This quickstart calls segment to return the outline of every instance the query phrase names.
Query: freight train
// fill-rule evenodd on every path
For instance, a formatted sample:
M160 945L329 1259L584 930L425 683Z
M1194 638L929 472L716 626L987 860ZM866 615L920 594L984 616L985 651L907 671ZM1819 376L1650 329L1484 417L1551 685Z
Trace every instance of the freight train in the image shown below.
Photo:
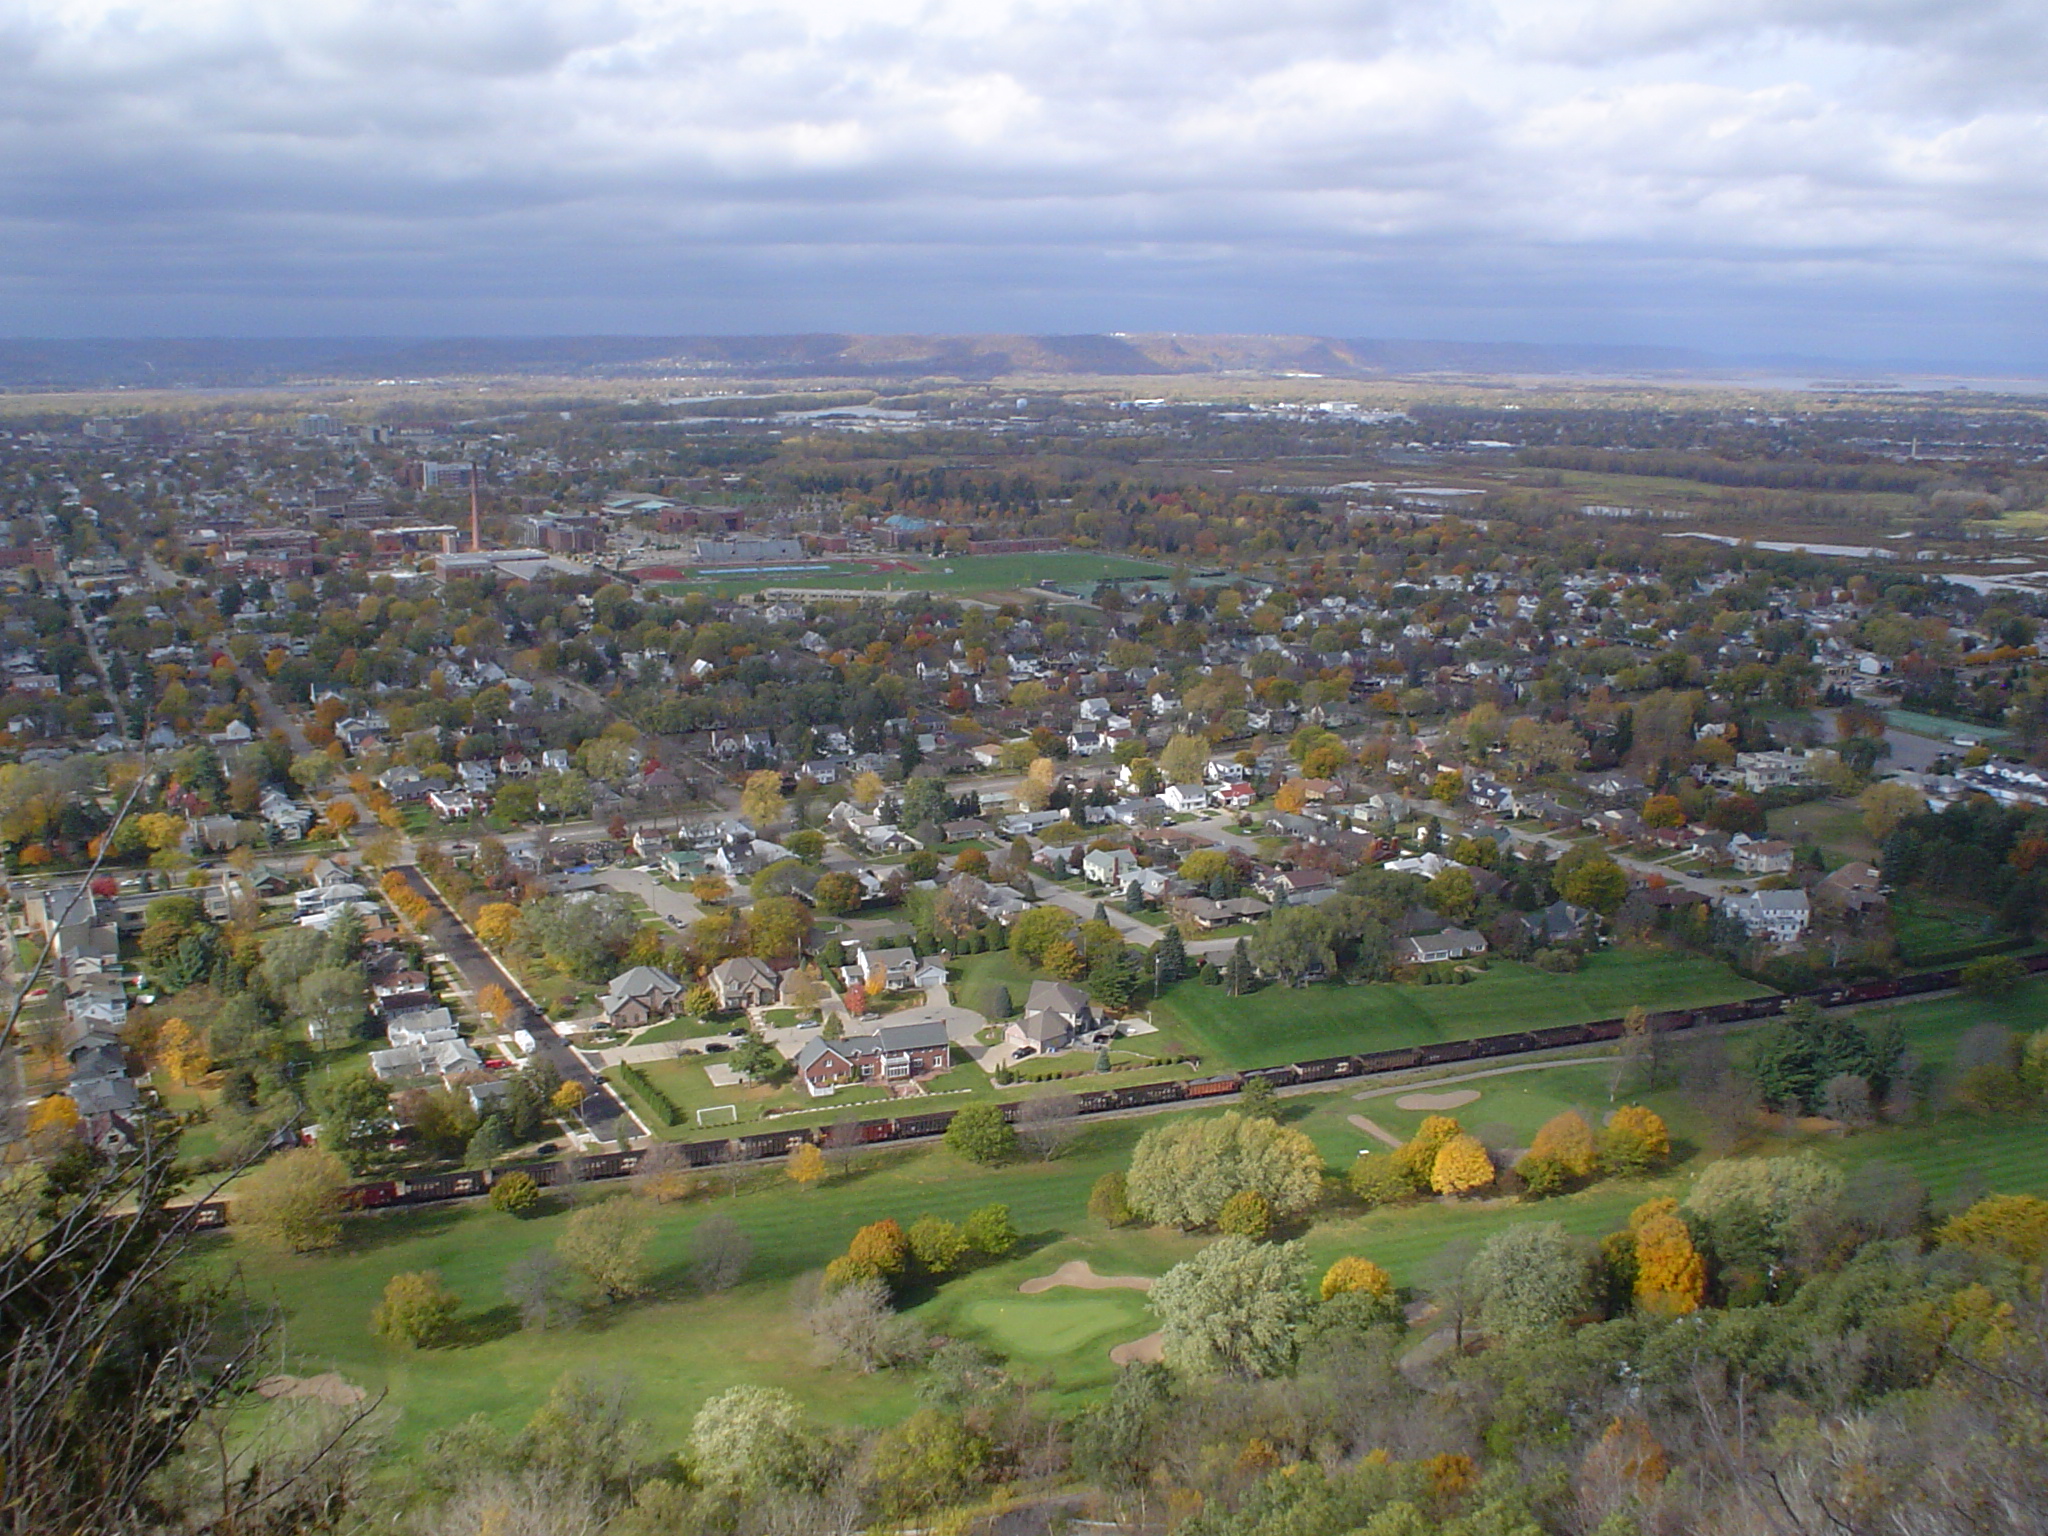
M1617 1040L1624 1033L1625 1019L1611 1018L1584 1023L1320 1059L1194 1078L1081 1091L1074 1096L1078 1115L1097 1115L1237 1095L1252 1078L1279 1088L1491 1060ZM562 1162L539 1162L356 1184L347 1193L348 1204L366 1210L477 1197L510 1172L524 1172L542 1186L569 1180L594 1181L631 1176L644 1153L628 1149L582 1157L572 1171ZM1953 989L1960 984L1959 968L1819 988L1802 994L1781 994L1695 1009L1669 1010L1647 1014L1647 1028L1659 1035L1683 1034L1703 1027L1768 1019L1805 999L1825 1008L1845 1007ZM835 1132L826 1128L801 1128L674 1144L689 1167L700 1168L777 1161L801 1142L826 1142ZM943 1135L955 1111L937 1110L859 1121L850 1133L859 1145L927 1140ZM229 1219L223 1202L208 1202L192 1210L195 1227L220 1227ZM2029 973L2048 972L2048 953L2021 959ZM1014 1119L1018 1105L1004 1105L1005 1115Z

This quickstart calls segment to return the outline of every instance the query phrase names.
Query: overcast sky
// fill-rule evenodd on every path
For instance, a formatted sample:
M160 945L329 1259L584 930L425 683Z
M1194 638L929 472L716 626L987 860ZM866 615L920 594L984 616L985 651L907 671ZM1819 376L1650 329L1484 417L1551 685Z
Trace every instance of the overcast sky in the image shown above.
M798 331L1282 331L1357 336L1675 344L1723 352L1914 358L2048 373L2048 18L2043 0L713 0L0 0L0 334L397 335Z

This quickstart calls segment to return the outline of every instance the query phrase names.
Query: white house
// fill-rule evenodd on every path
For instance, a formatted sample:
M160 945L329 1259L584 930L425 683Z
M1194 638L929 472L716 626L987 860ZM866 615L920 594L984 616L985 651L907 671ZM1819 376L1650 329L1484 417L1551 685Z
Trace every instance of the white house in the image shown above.
M1206 809L1209 803L1209 789L1200 783L1167 785L1161 792L1159 798L1170 809L1178 813L1187 813Z
M1795 943L1810 925L1811 907L1808 895L1803 889L1777 891L1762 891L1722 898L1720 909L1739 923L1752 935L1764 936L1781 945Z

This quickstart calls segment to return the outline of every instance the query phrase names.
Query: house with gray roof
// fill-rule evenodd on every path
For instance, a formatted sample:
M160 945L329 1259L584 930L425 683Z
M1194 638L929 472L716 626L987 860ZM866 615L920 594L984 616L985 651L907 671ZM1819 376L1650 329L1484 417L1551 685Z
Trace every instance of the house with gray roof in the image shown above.
M1005 1028L1006 1038L1013 1047L1049 1051L1061 1049L1078 1036L1094 1029L1097 1021L1086 993L1070 983L1040 979L1032 984L1023 1013Z
M902 1083L942 1072L951 1064L951 1046L944 1021L931 1020L883 1026L873 1034L847 1037L837 1041L812 1039L800 1049L793 1063L797 1077L811 1097L827 1097L839 1087L858 1082Z
M615 976L599 1002L605 1017L615 1028L637 1028L674 1013L685 990L683 984L670 973L655 967L635 966Z

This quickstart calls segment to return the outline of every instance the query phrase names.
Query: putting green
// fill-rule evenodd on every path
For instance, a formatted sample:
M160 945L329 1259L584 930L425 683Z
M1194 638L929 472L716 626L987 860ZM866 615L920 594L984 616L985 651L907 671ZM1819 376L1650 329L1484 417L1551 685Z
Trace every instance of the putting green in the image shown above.
M1112 1291L1079 1295L976 1299L962 1309L962 1320L988 1334L1006 1354L1048 1359L1082 1349L1093 1341L1116 1342L1148 1331L1153 1325L1141 1293Z

